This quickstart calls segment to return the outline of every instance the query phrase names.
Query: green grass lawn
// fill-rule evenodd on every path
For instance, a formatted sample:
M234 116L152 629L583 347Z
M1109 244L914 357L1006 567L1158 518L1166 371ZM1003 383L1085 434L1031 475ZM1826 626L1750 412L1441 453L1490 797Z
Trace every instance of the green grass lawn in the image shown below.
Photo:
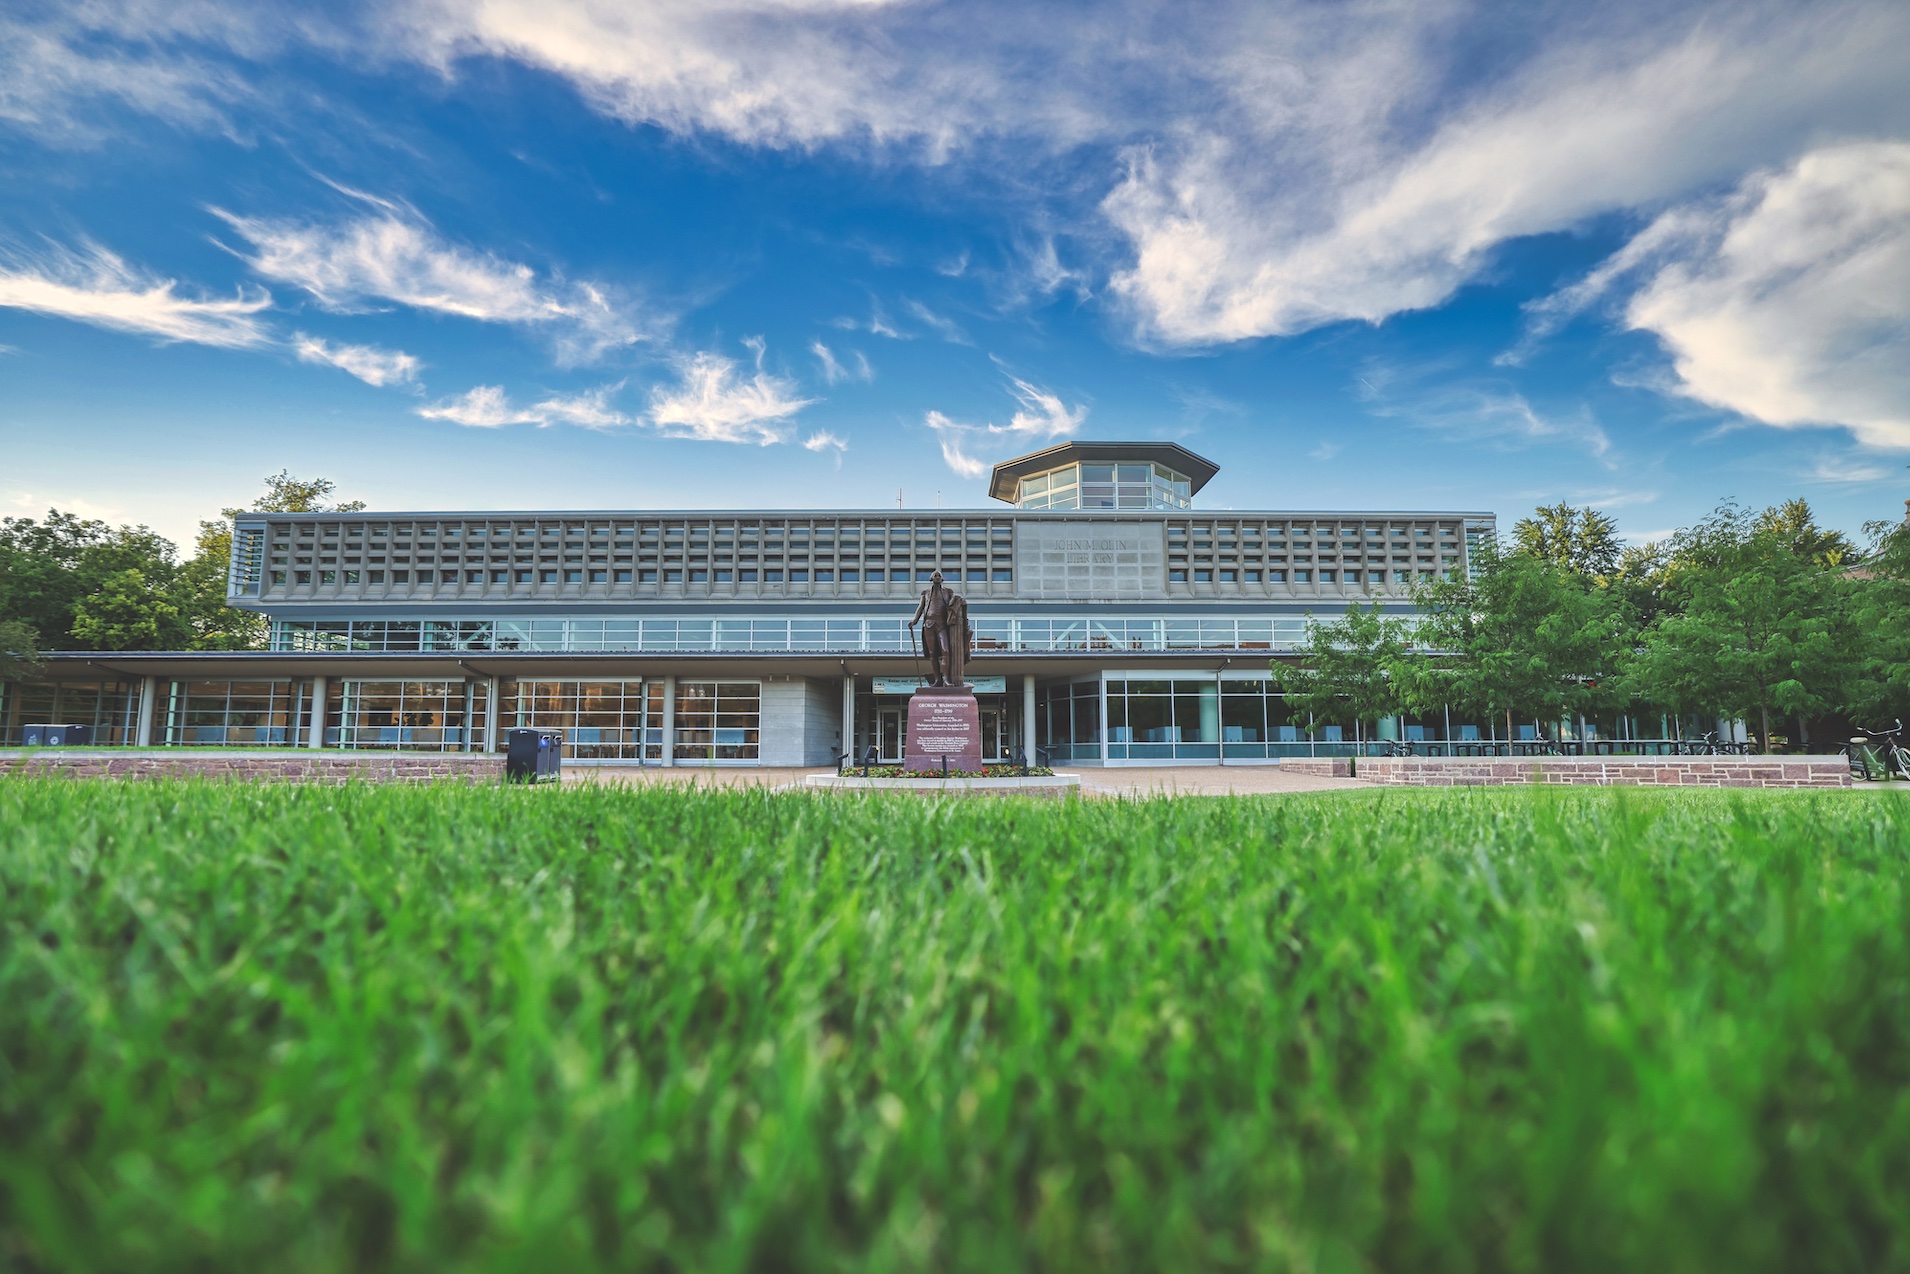
M1868 1270L1910 1265L1910 807L1845 794L1487 790L1251 799L1035 804L628 789L322 788L0 781L0 1268L18 1270L755 1269Z

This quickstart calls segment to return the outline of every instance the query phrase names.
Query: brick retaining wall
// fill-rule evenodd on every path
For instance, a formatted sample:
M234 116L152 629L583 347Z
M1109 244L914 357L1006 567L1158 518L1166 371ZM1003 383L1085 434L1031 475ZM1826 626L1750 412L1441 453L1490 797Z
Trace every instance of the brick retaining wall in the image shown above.
M1312 758L1283 758L1279 764L1279 770L1283 773L1297 774L1320 777L1341 778L1352 777L1351 757L1316 757ZM1361 761L1362 770L1367 762Z
M1673 756L1603 757L1360 758L1355 769L1359 779L1378 784L1421 786L1511 785L1533 783L1604 786L1678 786L1772 788L1847 788L1853 783L1847 758L1836 755L1784 756L1682 757Z
M137 779L194 777L228 780L334 784L352 781L387 783L452 782L473 785L501 782L504 770L503 754L361 752L287 749L269 752L250 751L225 754L199 752L68 750L0 754L0 775L27 777L109 778Z

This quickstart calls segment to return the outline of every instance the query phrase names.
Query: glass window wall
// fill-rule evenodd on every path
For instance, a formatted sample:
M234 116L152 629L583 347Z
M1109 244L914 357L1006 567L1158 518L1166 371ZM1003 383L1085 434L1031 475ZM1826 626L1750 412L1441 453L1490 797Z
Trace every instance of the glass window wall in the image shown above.
M272 648L290 652L542 651L557 652L791 651L890 652L910 650L911 643L905 619L888 616L861 618L617 618L300 621L276 621L273 626ZM987 650L1283 650L1305 644L1309 620L1303 616L1183 619L1145 618L1003 618L982 616L973 619L978 647Z
M132 742L138 714L139 683L122 681L94 681L90 682L0 682L0 745L19 746L26 725L58 724L89 725L92 730L92 742L102 745L122 745Z
M760 730L760 685L755 682L727 681L680 681L676 684L674 758L678 763L695 762L717 763L759 760Z
M288 679L256 681L171 681L164 709L163 743L174 746L296 747L307 702L306 686Z
M1123 509L1146 510L1184 509L1191 507L1190 481L1186 476L1160 465L1087 462L1060 467L1020 479L1016 503L1022 509L1076 510L1081 509Z
M334 707L327 714L326 745L360 749L447 751L471 750L481 745L488 692L484 683L435 679L403 681L345 680Z
M552 681L526 680L504 683L500 721L505 728L521 727L561 732L564 737L564 757L579 760L640 760L654 763L662 761L662 683L658 681Z

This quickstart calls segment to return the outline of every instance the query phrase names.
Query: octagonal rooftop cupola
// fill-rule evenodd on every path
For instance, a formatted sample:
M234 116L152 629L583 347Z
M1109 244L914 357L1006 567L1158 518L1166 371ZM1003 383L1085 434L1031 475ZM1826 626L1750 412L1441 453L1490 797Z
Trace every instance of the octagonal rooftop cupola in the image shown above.
M1156 442L1070 442L1002 462L994 467L989 495L1027 510L1170 510L1191 508L1192 498L1218 471L1219 466L1177 444Z

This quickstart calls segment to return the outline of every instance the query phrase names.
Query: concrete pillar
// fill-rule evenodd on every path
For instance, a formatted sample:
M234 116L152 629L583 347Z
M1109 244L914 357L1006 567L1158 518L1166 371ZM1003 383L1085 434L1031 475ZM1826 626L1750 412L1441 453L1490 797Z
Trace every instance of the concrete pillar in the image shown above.
M1224 683L1222 670L1217 669L1215 675L1213 721L1214 738L1217 750L1217 762L1223 766L1225 762ZM1208 713L1206 703L1202 703L1202 717L1203 733L1206 729Z
M843 679L842 704L842 730L841 741L842 751L850 762L855 761L855 681L854 675L845 675Z
M1105 672L1098 674L1098 690L1099 718L1098 729L1100 760L1104 768L1109 762L1109 720Z
M500 679L494 675L487 679L487 706L482 750L488 754L498 752L499 720L502 708Z
M153 736L158 678L154 676L147 676L142 679L139 695L137 720L131 744L136 747L153 747Z
M1037 714L1036 681L1034 674L1028 673L1022 678L1024 753L1027 764L1032 765L1038 764L1037 753Z
M316 749L324 747L324 740L328 679L324 674L313 677L311 692L311 700L306 748Z
M675 676L664 677L664 689L662 727L662 749L661 766L674 767L675 689Z

